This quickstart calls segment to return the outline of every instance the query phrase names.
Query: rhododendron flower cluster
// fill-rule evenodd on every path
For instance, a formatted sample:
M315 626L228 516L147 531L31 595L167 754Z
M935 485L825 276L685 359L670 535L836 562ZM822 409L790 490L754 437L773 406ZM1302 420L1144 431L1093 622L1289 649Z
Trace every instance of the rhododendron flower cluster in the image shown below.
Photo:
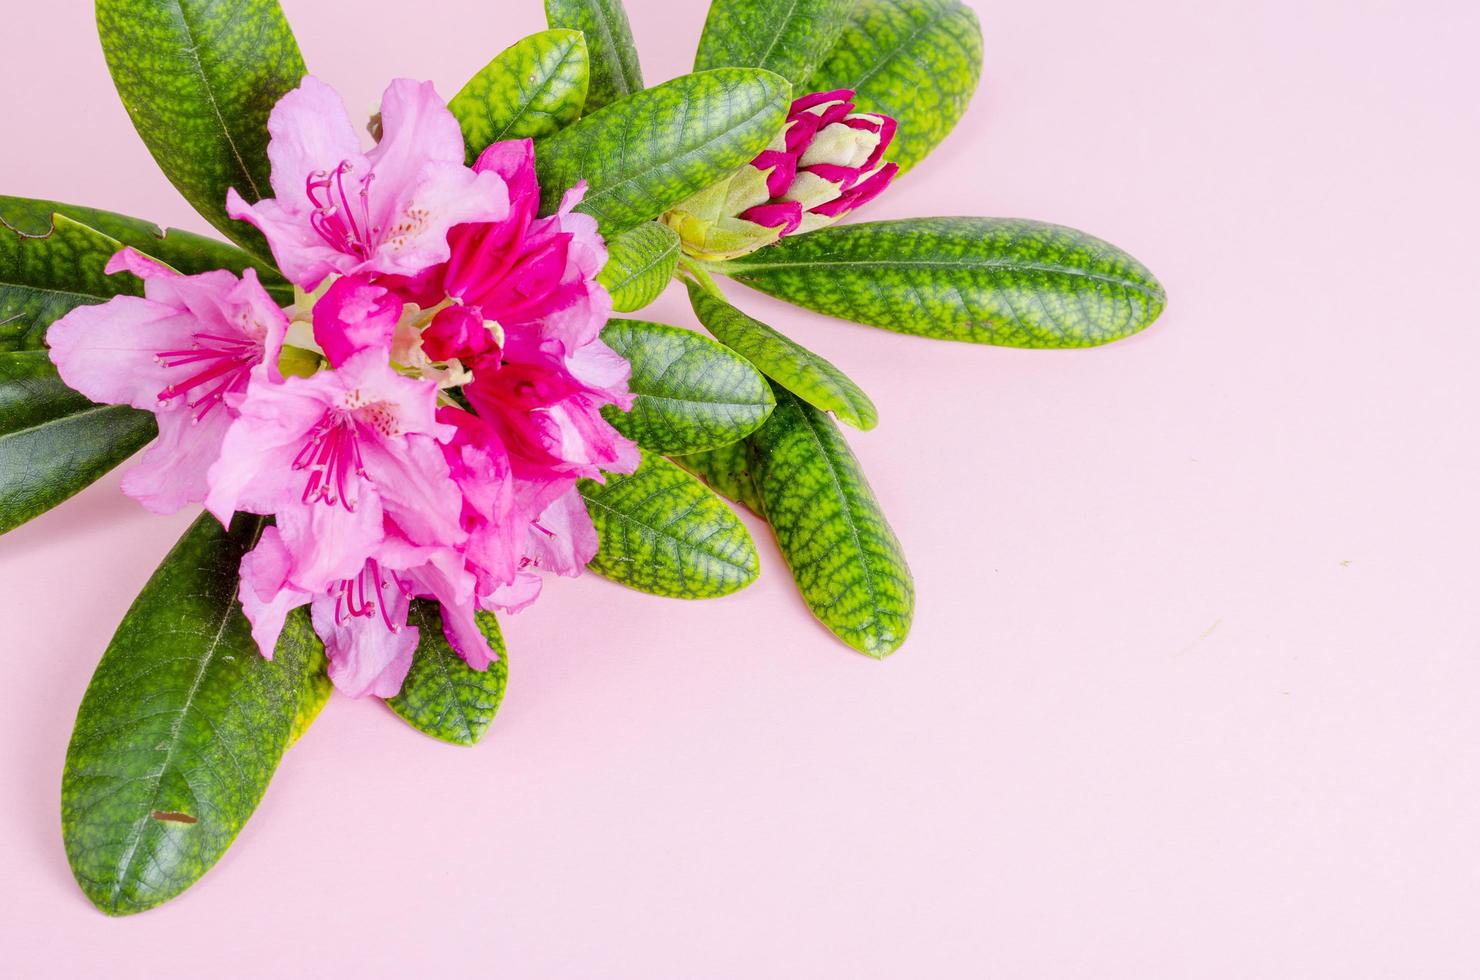
M67 383L95 400L150 410L158 419L159 437L124 478L124 490L157 513L201 503L225 524L242 511L274 518L242 562L240 598L263 656L271 657L289 611L308 604L336 686L351 695L393 696L400 688L420 636L406 615L416 597L438 601L448 643L475 669L485 669L495 655L474 619L478 609L518 610L538 596L542 571L574 576L596 552L597 539L576 481L635 469L638 451L601 416L603 406L630 407L627 364L598 338L612 305L596 278L607 256L593 218L573 212L584 187L570 189L556 214L541 218L531 141L493 144L468 168L459 124L429 84L397 79L384 93L378 142L366 150L334 89L309 76L277 104L269 120L273 197L250 204L232 190L227 212L258 227L299 298L293 307L279 309L251 271L183 275L126 248L107 267L143 278L145 294L77 308L50 328L51 356Z

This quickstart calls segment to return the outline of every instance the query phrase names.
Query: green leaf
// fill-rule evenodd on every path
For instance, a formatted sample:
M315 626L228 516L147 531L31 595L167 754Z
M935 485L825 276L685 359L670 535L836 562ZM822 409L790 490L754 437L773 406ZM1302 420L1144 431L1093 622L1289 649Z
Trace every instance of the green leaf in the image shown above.
M109 258L123 246L117 240L64 216L56 217L54 227L49 214L40 234L32 234L39 227L32 221L22 219L20 228L10 221L34 216L30 208L21 209L7 198L0 211L0 350L42 349L46 330L54 321L79 305L101 302L118 294L143 295L142 281L130 275L110 276L103 272Z
M229 219L225 212L226 191L233 186L249 203L270 196L267 119L276 102L297 85L307 70L278 0L96 0L97 25L105 56L119 94L138 132L165 175L204 217L231 239L258 256L271 256L264 239L246 223Z
M663 596L690 599L711 598L730 594L750 584L759 573L759 560L748 532L735 514L697 479L661 457L646 454L638 470L632 475L609 475L604 485L585 479L579 486L601 541L600 549L588 567L596 573L640 591Z
M678 262L681 244L677 233L667 226L657 222L645 222L607 241L609 257L597 280L610 291L615 312L631 312L641 309L657 299L673 276Z
M914 585L902 551L858 463L834 423L825 415L778 387L776 411L751 442L755 481L778 543L808 606L833 633L868 656L882 658L897 649L907 636L913 616Z
M488 145L505 140L542 137L558 131L579 118L587 96L589 61L585 40L578 31L550 30L525 37L499 54L464 86L447 105L461 125L467 147L468 159L472 162Z
M754 432L765 420L775 405L768 383L746 359L693 331L642 320L612 319L603 330L601 339L631 364L630 390L637 396L629 414L609 405L602 413L614 427L646 449L665 454L692 453L734 443Z
M749 440L698 453L670 457L672 461L684 469L696 475L717 492L735 502L742 504L758 515L764 516L764 509L752 475Z
M1069 228L1025 220L957 217L912 219L836 226L785 239L773 246L713 268L766 293L816 311L905 333L1013 347L1055 348L1095 346L1133 334L1153 322L1165 306L1165 291L1146 267L1126 253L1105 242Z
M694 65L696 71L724 67L755 67L768 69L784 77L799 89L806 83L818 64L833 47L858 0L789 0L784 11L774 0L715 0L711 4Z
M62 825L65 848L74 873L88 899L109 915L130 914L154 907L185 890L220 858L256 807L290 739L302 700L311 696L319 645L303 608L290 615L272 661L261 658L236 598L240 558L254 543L265 521L243 515L226 531L213 516L203 514L184 535L136 599L103 656L80 707L63 774Z
M536 156L546 213L555 209L566 189L585 179L589 189L578 210L596 216L608 238L657 216L680 201L728 175L763 151L784 122L791 87L780 77L760 69L723 69L683 76L624 98L539 142Z
M506 688L508 668L505 643L493 612L479 611L476 615L479 627L498 656L485 671L474 670L455 652L446 639L438 603L419 599L412 602L407 623L420 629L419 643L409 671L398 694L385 702L393 711L415 729L442 741L470 747L482 738L497 713Z
M770 326L750 317L698 283L689 282L687 286L692 305L701 322L718 339L744 356L764 374L818 409L834 412L839 419L865 431L877 424L877 410L867 395L849 378L827 360L791 340Z
M0 535L65 501L112 469L155 437L156 431L153 415L124 406L96 405L63 383L45 351L0 353Z
M862 0L831 52L806 85L809 90L853 89L858 110L886 114L896 119L899 128L887 156L905 171L919 162L945 138L960 119L978 85L982 66L981 28L975 12L956 0Z
M585 112L590 113L614 101L642 90L644 85L637 52L627 15L621 0L545 0L547 22L551 28L568 29L583 32L590 51L591 62L589 91L585 101Z

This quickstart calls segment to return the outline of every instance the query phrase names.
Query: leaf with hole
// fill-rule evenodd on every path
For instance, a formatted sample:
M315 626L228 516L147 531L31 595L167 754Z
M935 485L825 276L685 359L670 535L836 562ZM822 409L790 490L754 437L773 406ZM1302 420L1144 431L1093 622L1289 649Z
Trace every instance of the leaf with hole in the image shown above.
M555 210L566 190L584 179L589 188L578 210L596 217L609 238L663 213L673 205L726 176L764 150L783 124L790 99L790 86L781 77L759 69L722 69L682 76L613 103L538 143L536 156L545 213Z
M728 595L750 584L759 573L759 560L747 529L728 506L696 478L659 456L645 454L641 466L631 475L608 475L605 485L586 479L578 485L602 544L588 569L639 591L675 598L698 599Z
M742 355L768 377L819 409L834 412L839 419L864 431L877 425L877 410L867 395L849 378L827 360L791 340L770 326L750 317L698 283L689 282L687 286L692 305L701 322L716 338Z
M693 67L697 71L723 67L757 67L776 72L800 90L818 64L834 45L858 0L791 0L784 8L773 0L715 0L711 4Z
M556 132L579 118L587 96L589 61L586 43L578 31L550 30L525 37L499 54L461 89L447 105L459 122L466 142L469 162L475 159L488 145L505 140L542 137Z
M421 598L411 603L407 622L419 629L419 640L412 664L399 693L385 703L413 728L441 741L462 745L473 745L482 738L497 713L506 688L508 668L505 643L493 612L479 611L476 615L480 629L498 656L484 672L472 669L447 642L439 604Z
M977 87L982 69L982 35L976 13L957 0L861 0L851 21L806 86L811 90L853 89L858 110L893 116L899 127L887 156L906 171L925 158L952 130L965 111Z
M680 240L676 232L662 223L645 222L607 241L608 259L597 279L611 293L614 312L632 312L647 306L661 295L674 275L680 254Z
M580 31L584 34L591 58L589 90L584 110L589 113L617 100L642 90L644 86L638 55L622 0L544 0L549 28Z
M212 0L96 0L96 19L105 57L121 99L135 127L164 174L202 215L232 240L257 256L271 257L265 241L250 225L226 217L226 190L233 187L250 203L271 195L267 119L278 99L298 85L306 70L295 39L277 0L240 0L231 4Z
M241 515L228 531L208 514L192 525L139 594L105 652L80 707L66 759L62 788L62 839L75 876L88 898L108 915L126 915L157 906L188 888L221 857L256 807L292 736L303 700L313 697L320 646L303 608L291 614L271 662L260 656L236 598L240 558L255 542L264 520Z
M45 351L0 352L0 534L17 527L75 495L148 443L157 434L153 416L126 406L97 405L65 385Z
M714 268L763 292L816 311L901 332L937 338L1025 348L1088 347L1117 340L1145 328L1158 317L1165 305L1165 290L1145 266L1115 246L1070 228L1019 219L951 217L910 219L836 226L799 236Z
M737 442L759 428L775 405L766 379L746 360L723 346L693 331L642 320L612 319L602 332L602 340L631 364L630 390L637 396L630 413L609 405L602 413L614 427L644 448L663 454L693 453Z
M889 655L905 641L913 618L914 584L901 548L853 454L834 423L825 415L778 387L776 411L751 441L754 480L780 548L809 608L834 634L861 652L878 659Z

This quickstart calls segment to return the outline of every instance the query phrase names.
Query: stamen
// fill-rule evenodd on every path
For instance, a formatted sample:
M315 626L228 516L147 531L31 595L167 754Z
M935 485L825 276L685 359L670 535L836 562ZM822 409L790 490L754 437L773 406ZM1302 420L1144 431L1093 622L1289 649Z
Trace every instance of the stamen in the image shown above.
M351 514L356 510L356 503L350 496L348 483L351 472L362 478L366 477L358 441L358 423L346 413L335 410L326 413L312 431L292 463L293 470L309 470L301 500L306 505L323 502L330 506L341 505Z
M389 632L399 633L405 626L391 621L389 605L384 601L384 589L386 585L378 561L369 558L358 574L354 578L342 580L336 586L335 624L343 627L348 618L373 617L378 613ZM389 576L410 595L409 589L392 571ZM373 598L369 595L372 587L375 593ZM358 590L358 604L355 598Z
M225 394L245 388L252 367L262 359L263 344L244 337L229 337L206 333L192 334L192 344L189 348L163 351L156 354L155 362L166 369L194 365L200 369L182 380L170 383L157 394L159 402L167 402L178 397L183 398L195 389L214 382L207 392L187 401L188 408L197 410L196 421L203 419L222 401Z
M374 177L372 172L360 181L353 202L346 184L347 175L353 184L353 168L349 161L342 161L333 171L313 171L306 179L306 195L313 208L310 223L323 240L336 249L364 260L370 256L380 229L370 226L369 189Z

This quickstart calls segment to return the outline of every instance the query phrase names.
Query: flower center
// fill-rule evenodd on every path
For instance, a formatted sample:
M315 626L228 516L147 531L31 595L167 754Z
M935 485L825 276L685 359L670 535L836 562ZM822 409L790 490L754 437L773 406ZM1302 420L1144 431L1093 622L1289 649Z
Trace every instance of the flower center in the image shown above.
M205 388L187 401L188 408L196 411L195 421L200 421L221 402L225 394L245 387L252 367L263 358L263 344L241 337L229 337L205 333L195 333L190 348L158 352L156 362L165 368L190 367L194 372L181 381L170 383L157 394L159 402L168 402L176 398L188 398L195 389Z
M356 503L347 492L351 473L361 479L367 478L360 452L358 425L349 414L337 410L326 413L312 431L292 464L293 470L307 470L308 474L301 501L306 505L322 502L329 506L342 505L346 511L354 512Z
M353 166L347 159L330 171L321 170L310 173L306 183L306 194L314 209L310 219L312 226L324 241L339 251L354 255L362 260L369 259L379 229L371 226L369 210L369 189L374 177L373 171L360 180L353 175ZM351 187L358 186L352 197L346 186L347 178Z
M351 618L375 616L378 612L388 630L393 633L399 633L404 625L391 622L390 608L384 596L391 583L386 582L377 561L369 559L357 577L343 580L335 586L336 595L335 618L336 625L342 626ZM410 596L409 587L392 572L389 576L404 595Z

